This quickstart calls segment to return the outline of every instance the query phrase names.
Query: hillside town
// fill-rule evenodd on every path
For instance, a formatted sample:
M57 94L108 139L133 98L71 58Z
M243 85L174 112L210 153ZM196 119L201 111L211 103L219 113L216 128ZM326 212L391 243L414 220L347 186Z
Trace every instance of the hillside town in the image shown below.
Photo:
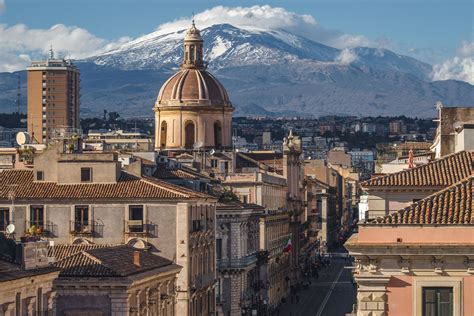
M202 34L193 21L183 36L183 54L180 68L163 83L150 110L150 119L123 119L118 112L105 112L102 118L81 117L81 74L73 61L56 56L52 48L45 60L32 61L28 69L27 114L1 115L0 130L0 315L193 315L474 315L474 215L473 184L474 167L474 107L436 104L436 118L328 116L315 118L293 117L233 117L235 108L225 87L206 67Z

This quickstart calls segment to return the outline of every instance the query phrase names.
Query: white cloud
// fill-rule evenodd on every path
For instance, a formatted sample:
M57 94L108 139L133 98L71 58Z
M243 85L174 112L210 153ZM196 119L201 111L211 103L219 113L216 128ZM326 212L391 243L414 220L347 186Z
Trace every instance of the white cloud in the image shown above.
M0 0L0 13L5 12L6 8L5 0Z
M347 49L343 49L336 59L335 62L342 65L348 65L357 60L358 56L357 55L353 50L346 48Z
M433 67L432 78L434 80L445 80L452 79L465 81L474 84L474 42L463 41L458 51L458 55L439 64L435 64Z
M86 30L75 26L66 26L62 24L55 25L48 29L29 29L25 24L17 24L10 27L4 25L0 25L0 59L2 62L0 65L0 71L13 71L23 69L29 64L32 59L43 58L51 45L56 52L64 57L77 59L87 57L95 54L104 52L119 46L130 39L125 37L113 42L97 37Z
M337 48L343 48L359 46L366 46L371 43L367 38L361 35L355 35L345 34L339 31L324 28L318 23L314 17L310 15L298 14L279 7L272 7L268 5L256 5L249 7L231 7L217 6L199 13L195 15L195 21L197 26L202 29L217 24L222 24L226 23L238 27L256 31L266 29L284 30ZM171 22L162 24L157 28L157 32L165 34L179 30L188 28L191 22L191 17L183 17Z

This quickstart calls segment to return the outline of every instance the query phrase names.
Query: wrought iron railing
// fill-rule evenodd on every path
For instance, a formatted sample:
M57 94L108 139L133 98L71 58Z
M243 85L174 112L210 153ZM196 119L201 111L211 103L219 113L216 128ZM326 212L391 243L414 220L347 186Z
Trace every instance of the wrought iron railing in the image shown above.
M217 262L218 269L238 269L247 267L253 264L257 263L258 259L257 257L257 253L253 253L244 257L236 258L228 258L218 259Z

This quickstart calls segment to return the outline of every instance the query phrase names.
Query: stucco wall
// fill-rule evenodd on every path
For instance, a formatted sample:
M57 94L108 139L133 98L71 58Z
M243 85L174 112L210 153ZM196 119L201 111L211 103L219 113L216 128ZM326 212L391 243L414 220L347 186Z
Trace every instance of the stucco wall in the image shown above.
M388 312L388 316L392 316L411 315L413 307L412 304L413 297L412 282L412 276L401 276L392 276L387 286L387 296Z
M386 226L385 227L373 226L359 227L358 241L359 245L364 243L373 244L396 243L398 238L402 240L397 243L439 244L445 244L449 241L450 244L459 244L463 245L470 244L474 244L473 226L467 226L397 226ZM445 236L450 236L448 241Z

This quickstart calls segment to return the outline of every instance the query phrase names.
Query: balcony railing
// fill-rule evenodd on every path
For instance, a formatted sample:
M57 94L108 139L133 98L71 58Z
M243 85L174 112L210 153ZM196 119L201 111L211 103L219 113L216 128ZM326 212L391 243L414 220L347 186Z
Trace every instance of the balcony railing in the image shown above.
M257 253L253 253L244 257L238 258L229 258L217 259L217 263L218 269L222 270L227 269L240 269L245 268L253 264L256 264L258 260L257 255Z
M150 222L142 220L126 220L124 223L124 233L128 235L148 236L155 235L156 235L156 225Z
M70 221L70 233L73 235L80 235L84 236L91 235L97 233L97 228L100 226L94 221L77 221L74 220Z
M49 221L25 221L25 235L35 236L46 237L52 237L56 236L56 231L57 225Z

